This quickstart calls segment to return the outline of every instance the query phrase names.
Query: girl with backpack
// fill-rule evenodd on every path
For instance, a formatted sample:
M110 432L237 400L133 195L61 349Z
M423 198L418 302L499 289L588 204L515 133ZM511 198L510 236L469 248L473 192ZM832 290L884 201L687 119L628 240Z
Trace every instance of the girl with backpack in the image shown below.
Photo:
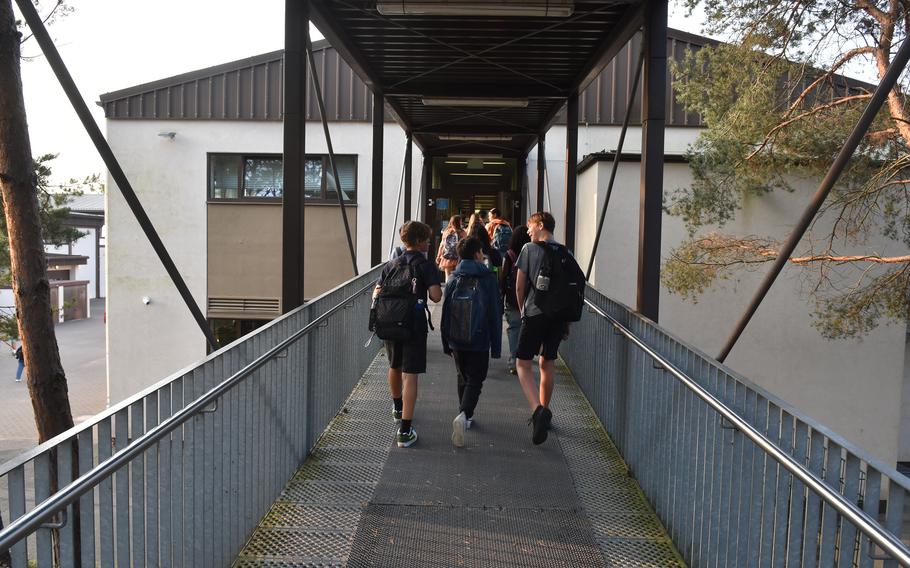
M453 215L450 219L449 224L443 232L439 248L436 257L436 263L440 270L443 270L447 281L457 266L459 260L456 248L459 241L465 237L466 233L462 227L462 217L459 215Z
M511 374L516 374L516 354L518 346L518 340L521 323L521 310L516 297L517 261L523 246L531 241L527 233L527 227L523 225L518 227L513 231L508 250L506 252L500 277L500 289L504 305L510 356L508 360L508 369Z

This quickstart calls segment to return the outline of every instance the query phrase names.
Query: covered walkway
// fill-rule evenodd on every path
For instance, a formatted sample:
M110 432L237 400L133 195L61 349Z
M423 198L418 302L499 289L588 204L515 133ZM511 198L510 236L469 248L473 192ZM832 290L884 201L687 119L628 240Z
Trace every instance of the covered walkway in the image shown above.
M661 525L567 369L561 365L554 395L554 429L541 447L531 444L526 405L515 376L507 373L503 361L493 361L465 449L455 449L450 442L451 420L457 412L454 366L441 349L438 332L430 336L428 371L422 378L414 423L420 438L415 446L403 450L394 446L384 353L379 354L302 467L298 470L241 553L235 566L408 566L529 567L632 566L669 568L684 566Z

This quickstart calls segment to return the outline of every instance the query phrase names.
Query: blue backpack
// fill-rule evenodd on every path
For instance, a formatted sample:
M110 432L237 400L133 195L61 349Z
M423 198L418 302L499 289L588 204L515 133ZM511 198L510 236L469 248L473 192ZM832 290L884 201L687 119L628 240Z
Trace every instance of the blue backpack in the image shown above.
M509 248L510 241L513 233L512 228L504 223L498 225L494 231L492 242L492 247L496 249L504 255Z
M475 341L481 339L487 332L485 323L489 307L486 299L481 292L479 278L471 276L458 275L447 285L454 286L454 291L448 301L450 302L449 311L450 315L447 332L450 344L455 348L466 348Z

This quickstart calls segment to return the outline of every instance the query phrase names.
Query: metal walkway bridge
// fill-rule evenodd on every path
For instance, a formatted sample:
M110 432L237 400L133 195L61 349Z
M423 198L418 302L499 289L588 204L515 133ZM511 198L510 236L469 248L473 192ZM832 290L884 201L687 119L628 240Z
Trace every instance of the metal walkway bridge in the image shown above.
M455 401L452 365L436 350L422 382L415 424L422 436L413 449L391 449L392 425L378 341L365 348L369 299L376 269L326 294L0 468L0 511L8 524L0 533L0 551L9 549L12 566L232 566L887 566L910 565L901 537L910 481L635 313L592 290L588 310L561 352L564 362L554 396L554 432L544 446L531 445L526 411L515 378L494 371L487 381L467 448L456 450L448 442Z

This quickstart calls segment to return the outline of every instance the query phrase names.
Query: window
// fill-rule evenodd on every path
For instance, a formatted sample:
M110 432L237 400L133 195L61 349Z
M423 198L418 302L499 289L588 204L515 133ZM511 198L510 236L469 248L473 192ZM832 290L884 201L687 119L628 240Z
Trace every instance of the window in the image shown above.
M283 171L282 156L275 155L209 154L209 200L277 200L283 196ZM340 183L336 183L328 155L308 155L304 165L304 189L306 201L312 203L337 202L337 189L340 185L343 198L348 203L356 202L357 157L353 155L336 155L335 159Z

